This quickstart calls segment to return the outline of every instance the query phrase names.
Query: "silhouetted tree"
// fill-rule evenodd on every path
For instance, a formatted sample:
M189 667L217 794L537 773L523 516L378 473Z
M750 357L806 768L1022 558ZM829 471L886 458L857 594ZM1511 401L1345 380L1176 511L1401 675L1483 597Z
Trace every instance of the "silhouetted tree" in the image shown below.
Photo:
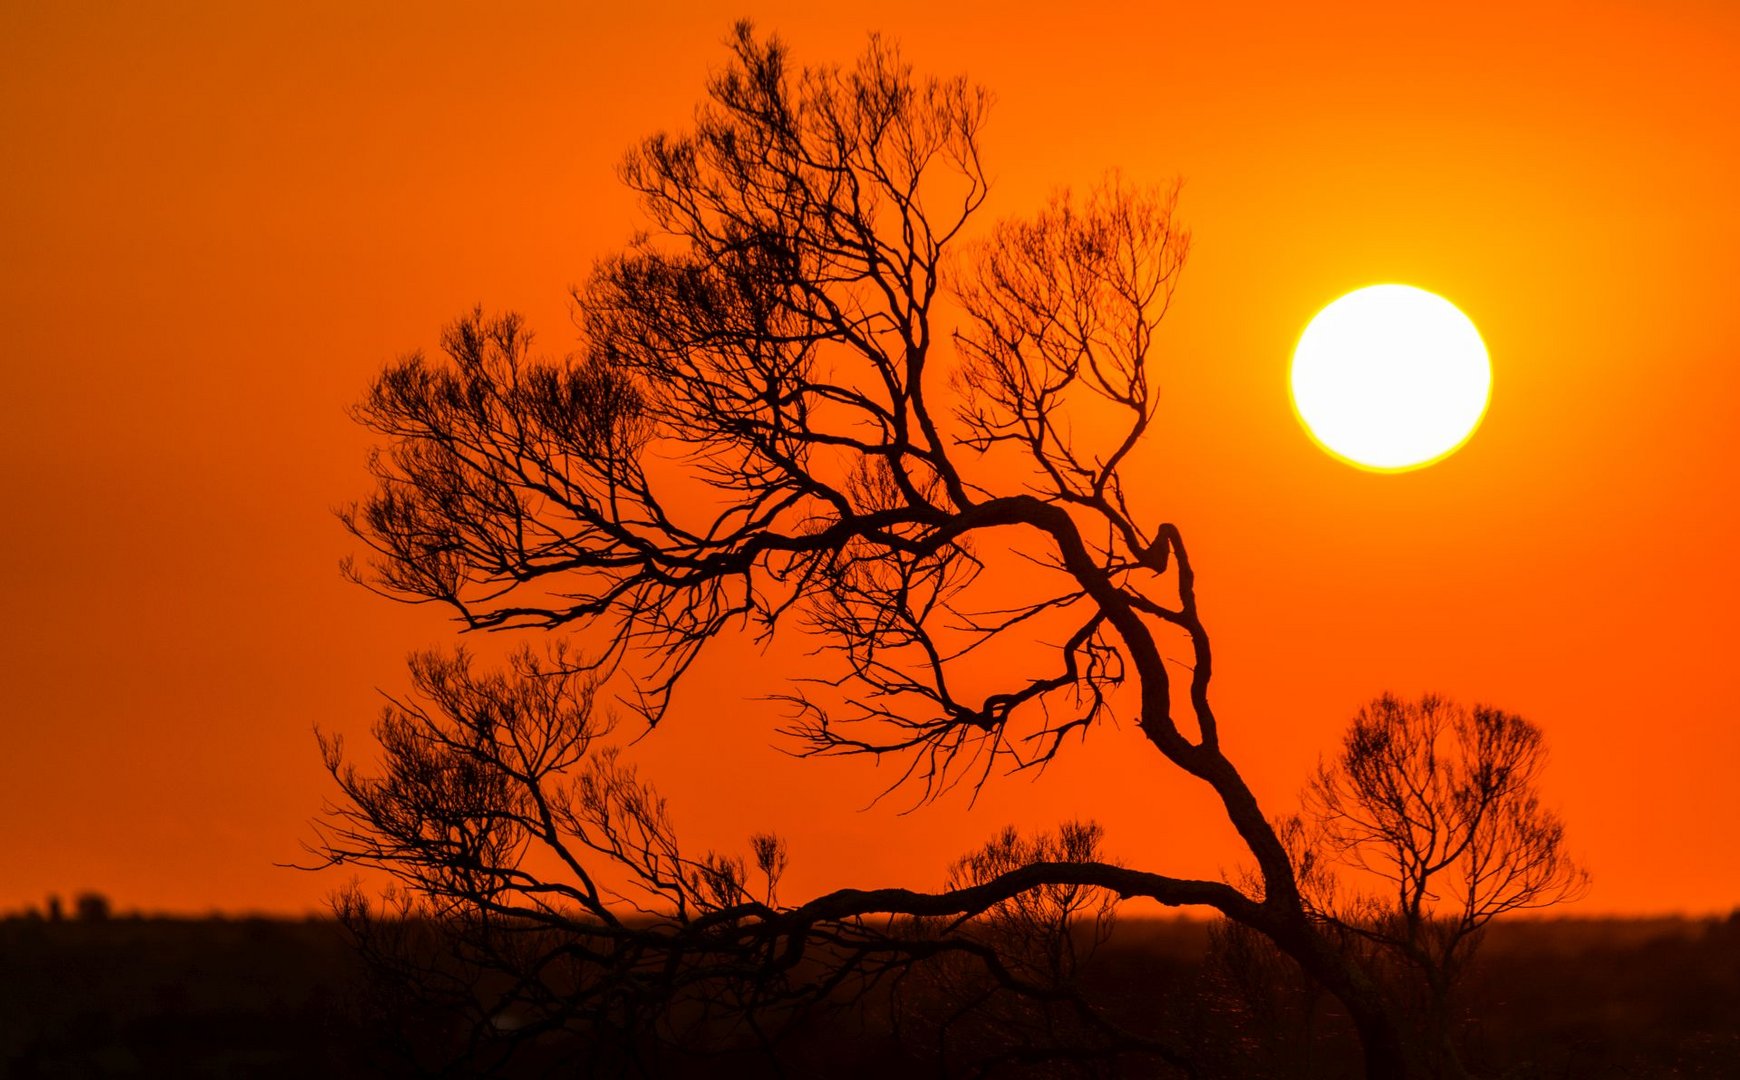
M1589 878L1567 852L1561 818L1539 800L1538 781L1547 756L1541 729L1520 716L1482 705L1468 709L1431 694L1410 702L1386 694L1367 705L1352 720L1338 755L1320 766L1306 792L1306 819L1326 854L1358 875L1384 882L1379 891L1339 896L1329 889L1316 900L1323 915L1373 948L1401 977L1392 977L1393 994L1416 997L1407 1013L1422 1020L1426 1036L1418 1041L1436 1074L1463 1075L1452 1036L1451 998L1491 919L1513 911L1551 906L1581 896Z
M1347 953L1302 897L1292 855L1223 747L1209 692L1214 662L1181 529L1136 504L1122 470L1155 421L1154 334L1177 285L1189 238L1173 221L1174 193L1110 181L962 243L988 189L978 141L989 98L963 80L920 79L878 40L852 68L791 69L784 46L740 26L691 133L650 137L621 166L653 229L598 265L574 298L585 345L577 356L539 358L517 316L467 315L445 334L441 360L413 354L384 370L356 414L388 443L372 460L378 491L342 516L374 556L351 571L388 597L449 607L467 630L581 630L593 649L520 650L504 672L478 673L466 653L413 660L414 696L390 704L376 730L384 754L378 776L355 771L334 738L324 744L342 793L320 841L328 860L384 869L408 887L403 912L443 928L451 988L483 1026L536 1038L584 1025L596 1032L656 1033L669 1042L734 1034L771 1047L815 1003L860 995L919 960L968 957L1002 988L1042 1001L1066 1000L1055 954L1015 954L978 931L1045 903L1050 921L1094 891L1211 908L1265 936L1345 1005L1359 1031L1370 1077L1401 1078L1409 1068L1390 1003L1359 955ZM777 837L755 838L749 858L682 848L657 791L602 739L608 727L592 696L613 679L643 723L658 724L702 649L727 634L770 636L792 625L838 657L839 669L788 694L788 733L804 753L889 756L924 795L1051 760L1070 736L1124 711L1161 759L1209 786L1255 861L1251 888L1120 867L1077 841L1004 839L936 892L851 888L788 906L775 893L787 853ZM961 308L950 369L937 311L946 290ZM611 1051L631 1066L650 1045L636 1034ZM383 930L356 895L346 909L361 928ZM1166 655L1182 651L1187 683L1175 689ZM1027 561L1014 576L995 554L1014 550Z
M1431 694L1410 702L1385 694L1365 706L1352 718L1337 754L1321 763L1304 791L1302 815L1282 824L1308 907L1350 955L1358 955L1384 988L1424 1075L1451 1077L1467 1075L1457 1050L1456 994L1490 921L1512 911L1552 906L1581 896L1589 879L1567 852L1563 823L1540 799L1538 782L1547 757L1541 729L1520 716L1485 706L1467 708ZM1267 944L1243 928L1228 925L1218 934L1216 966L1233 991L1277 1033L1291 1027L1308 1044L1316 1005L1311 986L1302 984ZM1298 1040L1284 1037L1270 1049L1298 1061Z

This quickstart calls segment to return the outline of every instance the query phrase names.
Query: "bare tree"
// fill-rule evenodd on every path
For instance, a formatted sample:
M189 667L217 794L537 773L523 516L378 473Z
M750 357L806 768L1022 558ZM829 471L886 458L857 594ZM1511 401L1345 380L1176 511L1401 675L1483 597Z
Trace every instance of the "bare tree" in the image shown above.
M1537 784L1548 754L1540 728L1520 716L1484 706L1466 708L1432 694L1410 702L1386 693L1353 716L1337 753L1320 763L1302 795L1303 813L1279 823L1279 832L1290 850L1308 909L1349 956L1356 956L1384 989L1422 1075L1461 1078L1467 1075L1459 1050L1458 993L1491 920L1515 911L1553 906L1581 896L1589 877L1568 854L1563 823L1541 800ZM1249 928L1229 923L1217 928L1210 963L1211 977L1235 1009L1249 1015L1268 1036L1257 1058L1286 1062L1285 1075L1318 1075L1308 1068L1321 1029L1318 992L1290 961Z
M1547 756L1541 729L1520 716L1485 706L1466 708L1432 694L1410 702L1385 694L1361 709L1350 724L1338 754L1320 765L1305 794L1306 841L1333 862L1309 894L1320 915L1373 950L1406 1016L1417 1017L1425 1029L1417 1041L1435 1075L1463 1075L1453 1036L1452 997L1491 920L1512 911L1552 906L1582 895L1589 876L1570 858L1560 817L1541 802L1537 784ZM1374 880L1381 883L1375 892L1359 887Z
M652 136L626 157L621 176L640 195L652 229L598 265L575 299L585 345L577 356L539 358L519 318L468 315L446 334L441 360L414 354L385 369L357 412L387 443L372 461L379 489L342 518L374 554L351 572L394 599L447 606L467 630L575 630L591 651L521 652L506 674L477 675L464 657L415 662L416 698L390 705L379 728L385 773L365 777L326 744L342 793L321 843L327 859L384 868L411 888L418 910L466 929L459 947L510 976L477 1005L484 1018L523 1009L517 1030L554 1031L580 1017L614 1031L660 1023L671 1038L728 1024L768 1044L781 1037L768 1023L931 955L971 956L1005 986L1043 997L1057 990L969 933L912 934L912 920L958 921L1017 909L1036 889L1090 890L1212 908L1266 936L1346 1006L1360 1033L1370 1077L1401 1078L1409 1068L1389 1003L1358 957L1343 952L1302 898L1292 855L1227 755L1209 694L1214 662L1181 529L1137 506L1123 466L1157 419L1154 343L1189 248L1169 191L1110 181L962 242L988 191L978 141L989 98L964 80L920 79L878 40L853 67L792 69L784 46L741 26L689 134ZM591 694L608 683L646 725L659 723L701 651L724 634L774 635L791 625L839 661L786 696L789 733L804 753L890 756L924 795L1052 760L1070 736L1122 711L1163 761L1208 785L1256 862L1250 888L1126 868L1068 844L1019 849L934 893L851 888L788 907L774 893L785 850L771 837L754 842L753 859L682 850L657 793L605 744ZM944 294L957 298L962 326L951 339L937 327ZM1175 693L1167 653L1181 653L1189 682ZM1010 550L1024 560L1018 581L999 567Z

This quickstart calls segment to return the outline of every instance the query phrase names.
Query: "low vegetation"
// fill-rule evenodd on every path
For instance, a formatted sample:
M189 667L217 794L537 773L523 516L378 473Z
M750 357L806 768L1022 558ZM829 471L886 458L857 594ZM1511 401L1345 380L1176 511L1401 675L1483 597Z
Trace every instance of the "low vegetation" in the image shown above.
M17 1078L161 1075L274 1077L403 1075L411 1065L395 1048L399 1024L432 1024L436 1016L396 1014L365 973L342 929L332 921L142 919L122 916L91 922L18 917L0 921L0 1075ZM1732 1077L1740 1072L1740 920L1524 920L1494 925L1462 999L1457 1038L1471 1072L1520 1080ZM1254 1002L1229 992L1225 971L1211 961L1215 923L1177 919L1124 919L1083 965L1081 981L1091 995L1141 1031L1193 1025L1199 1046L1218 1045L1223 1057L1202 1075L1339 1077L1354 1067L1358 1048L1326 1001L1307 1026L1303 1000L1278 981L1265 1026L1252 1025ZM983 1016L939 1039L938 984L904 987L904 999L835 1014L798 1034L785 1048L787 1075L837 1078L935 1074L940 1065L961 1076L1008 1047L995 1023ZM1152 1075L1135 1057L1003 1062L989 1074L1010 1077ZM763 1056L665 1059L660 1076L773 1075ZM552 1046L505 1065L501 1076L576 1075L574 1047ZM892 1024L894 1006L906 1009L903 1025Z

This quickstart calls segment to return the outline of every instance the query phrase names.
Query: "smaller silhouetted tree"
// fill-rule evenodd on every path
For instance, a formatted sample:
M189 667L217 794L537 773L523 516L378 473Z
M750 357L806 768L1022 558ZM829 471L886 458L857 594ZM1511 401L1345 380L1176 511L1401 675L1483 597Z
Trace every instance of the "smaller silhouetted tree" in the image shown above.
M1409 702L1385 693L1354 716L1335 755L1321 762L1304 790L1303 812L1280 829L1294 851L1303 893L1315 916L1380 978L1427 1076L1465 1076L1457 1047L1456 994L1490 921L1509 912L1552 906L1581 896L1589 878L1566 851L1564 823L1540 798L1538 782L1548 755L1541 729L1521 716L1484 706L1464 707L1432 694ZM1235 993L1250 989L1244 970L1280 962L1261 940L1235 926L1219 932L1217 961ZM1304 1036L1310 1039L1313 1002L1250 1001L1253 1009L1305 1015ZM1286 980L1266 979L1261 994L1297 999L1310 991L1282 988Z

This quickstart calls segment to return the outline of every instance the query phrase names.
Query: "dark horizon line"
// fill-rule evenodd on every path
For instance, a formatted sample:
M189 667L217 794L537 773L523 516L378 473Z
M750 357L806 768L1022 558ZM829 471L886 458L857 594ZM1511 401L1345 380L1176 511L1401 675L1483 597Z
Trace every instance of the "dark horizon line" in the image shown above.
M98 923L111 921L196 922L266 921L271 922L337 922L331 908L306 908L299 910L212 907L201 910L177 909L111 908L99 917L82 916L72 905L65 905L57 918L42 904L27 904L0 909L0 923L40 922L45 923ZM1731 908L1691 911L1682 909L1570 911L1559 909L1511 912L1494 922L1499 924L1544 923L1740 922L1740 901ZM1216 922L1219 914L1205 908L1156 911L1119 912L1118 923L1139 923Z

